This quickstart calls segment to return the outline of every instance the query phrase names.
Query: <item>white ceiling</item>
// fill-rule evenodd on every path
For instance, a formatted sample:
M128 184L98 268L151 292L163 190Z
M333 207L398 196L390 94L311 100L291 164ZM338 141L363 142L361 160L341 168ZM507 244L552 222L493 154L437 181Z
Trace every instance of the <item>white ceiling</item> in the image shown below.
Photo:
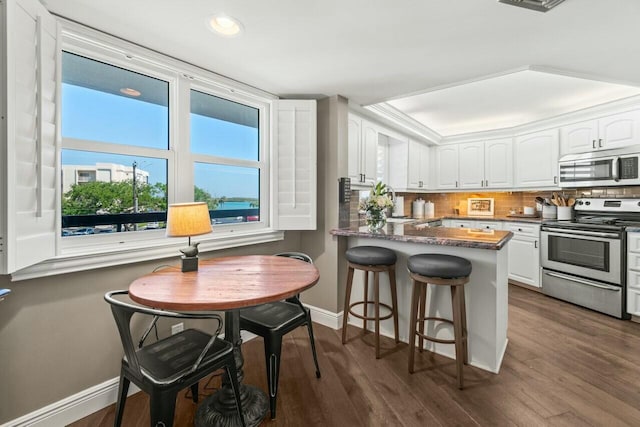
M412 0L192 0L186 1L164 0L41 0L52 12L283 97L316 97L341 94L360 106L391 100L397 108L406 105L408 113L443 135L483 129L489 126L507 126L561 110L568 100L580 97L592 97L595 103L629 95L619 85L640 86L640 0L567 0L549 12L542 13L499 3L495 0L416 1ZM206 28L205 19L221 10L243 22L245 31L239 38L218 37ZM507 72L529 68L540 70L560 70L562 74L583 77L576 79L528 71L522 75ZM423 93L423 97L401 100L402 95ZM605 86L596 81L619 84ZM502 75L494 81L484 78Z

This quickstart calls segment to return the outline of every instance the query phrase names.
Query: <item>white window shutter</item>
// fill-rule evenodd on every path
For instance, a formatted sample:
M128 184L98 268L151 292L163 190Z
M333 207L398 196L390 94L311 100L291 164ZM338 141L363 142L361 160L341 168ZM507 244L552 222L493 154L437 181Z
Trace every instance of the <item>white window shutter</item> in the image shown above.
M275 176L275 207L274 226L280 230L316 230L317 190L317 109L316 100L278 100L276 111L276 133L273 165Z
M4 247L5 273L10 273L55 256L57 236L59 175L57 166L58 160L58 118L59 87L57 81L60 54L58 45L59 33L57 21L37 0L18 0L14 2L6 2L7 8L6 48L7 54L6 72L7 78L7 141L6 162L7 182L6 195L6 237Z

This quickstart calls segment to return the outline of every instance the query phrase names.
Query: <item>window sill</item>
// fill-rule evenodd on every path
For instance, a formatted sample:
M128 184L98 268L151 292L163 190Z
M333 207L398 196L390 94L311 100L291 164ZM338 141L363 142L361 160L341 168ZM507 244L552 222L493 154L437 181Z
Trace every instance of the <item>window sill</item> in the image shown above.
M174 257L176 264L179 260L179 249L186 246L186 241L177 242L173 239L166 238L130 243L126 248L121 245L110 247L105 247L89 253L77 251L63 254L11 274L11 281L17 281L70 273L112 266L129 264L146 261ZM278 241L284 239L284 231L265 229L260 231L252 230L252 232L227 234L207 239L198 239L201 243L198 248L203 253L230 248Z

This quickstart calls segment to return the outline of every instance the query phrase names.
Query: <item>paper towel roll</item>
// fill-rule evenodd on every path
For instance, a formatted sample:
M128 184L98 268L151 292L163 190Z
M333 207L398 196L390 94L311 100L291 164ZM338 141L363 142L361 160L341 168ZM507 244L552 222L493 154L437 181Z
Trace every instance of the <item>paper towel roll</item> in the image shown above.
M393 215L396 216L400 216L400 217L405 215L404 210L404 197L402 196L397 196L394 201L394 206Z
M412 207L412 214L414 218L420 218L424 217L424 212L425 204L424 200L420 199L418 199L413 202Z

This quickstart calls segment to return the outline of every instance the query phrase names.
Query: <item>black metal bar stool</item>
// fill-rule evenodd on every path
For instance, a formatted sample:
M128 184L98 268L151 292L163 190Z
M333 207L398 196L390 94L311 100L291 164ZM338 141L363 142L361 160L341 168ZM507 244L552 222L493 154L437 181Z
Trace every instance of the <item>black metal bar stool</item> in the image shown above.
M386 248L373 246L359 246L348 249L345 253L348 263L348 269L347 286L345 294L345 299L342 332L342 343L346 344L348 314L352 315L363 320L363 331L367 331L366 322L370 320L375 320L375 336L376 358L380 358L380 330L379 325L380 321L393 317L395 338L395 342L399 344L397 297L395 267L397 257L394 251ZM364 300L350 303L353 278L355 269L361 270L365 273L364 288ZM391 306L380 302L379 293L379 276L380 272L386 272L389 276L391 297L392 301ZM374 283L374 301L368 301L369 272L373 272ZM363 305L363 314L354 313L353 308L358 305ZM368 316L368 305L374 303L374 316ZM380 310L381 305L391 312L381 318Z
M466 315L464 285L468 283L472 268L471 262L466 259L456 256L440 254L418 254L410 257L407 263L410 275L413 280L413 289L411 305L409 340L409 372L414 373L415 339L419 337L419 351L423 351L425 339L434 342L455 344L457 379L458 388L463 389L463 365L468 363ZM453 320L426 316L426 306L427 288L429 284L440 286L450 286L451 293ZM424 331L424 324L428 319L452 324L454 331L454 340L440 339L426 335Z

